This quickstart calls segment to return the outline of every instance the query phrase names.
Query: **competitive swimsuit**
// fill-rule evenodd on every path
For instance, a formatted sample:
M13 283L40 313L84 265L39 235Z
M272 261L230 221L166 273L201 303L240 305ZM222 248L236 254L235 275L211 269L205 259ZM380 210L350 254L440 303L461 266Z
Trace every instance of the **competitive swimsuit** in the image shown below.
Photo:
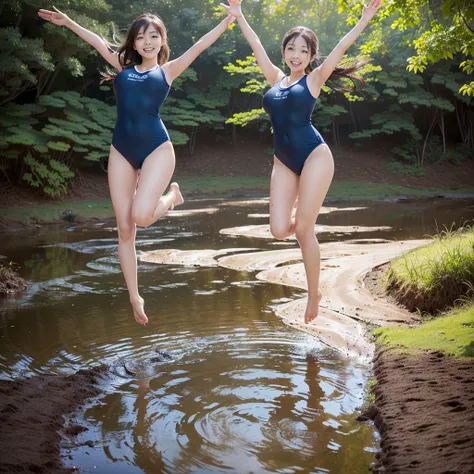
M117 107L117 119L112 140L112 144L130 163L135 168L140 169L147 156L163 143L171 139L159 115L159 111L170 90L170 86L166 80L162 67L158 67L141 73L134 66L123 70L115 77L114 85Z
M276 157L292 171L300 175L306 160L314 149L325 142L319 133L311 123L311 116L317 100L311 95L307 85L307 75L288 87L281 87L281 80L265 94L263 101L263 107L270 116L273 129L274 141L274 152Z

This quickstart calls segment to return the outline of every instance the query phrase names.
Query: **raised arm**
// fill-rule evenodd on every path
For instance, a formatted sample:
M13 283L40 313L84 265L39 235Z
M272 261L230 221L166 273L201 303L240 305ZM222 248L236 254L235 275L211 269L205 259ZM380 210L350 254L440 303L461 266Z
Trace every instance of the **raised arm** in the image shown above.
M247 22L241 11L241 0L228 0L230 5L220 4L220 5L227 10L230 14L236 18L244 36L247 40L252 49L258 64L267 80L269 81L272 86L284 77L284 73L276 66L271 62L259 38Z
M119 61L118 53L113 52L102 38L96 34L84 28L72 20L65 14L61 12L54 6L55 12L42 9L39 10L38 15L45 20L53 23L59 26L64 26L68 28L90 45L95 48L102 57L112 66L119 71L121 71L122 67Z
M230 15L220 22L216 27L201 38L189 49L177 59L170 61L163 65L163 70L165 73L167 81L170 83L175 79L205 50L210 46L226 31L228 27L235 19Z
M321 88L330 76L347 50L352 45L374 16L381 4L382 0L371 0L369 7L364 6L361 18L356 25L338 44L319 67L312 71L308 77L308 86L312 94L316 97L318 96Z

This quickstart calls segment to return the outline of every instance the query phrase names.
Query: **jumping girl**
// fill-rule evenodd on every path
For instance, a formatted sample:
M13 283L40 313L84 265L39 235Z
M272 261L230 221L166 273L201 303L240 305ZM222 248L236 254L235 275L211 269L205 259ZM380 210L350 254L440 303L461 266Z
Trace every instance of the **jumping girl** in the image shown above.
M317 317L322 294L319 289L320 263L320 247L314 231L316 220L334 174L334 165L331 151L311 122L311 115L322 87L328 79L335 79L343 77L355 78L354 73L364 64L356 64L349 68L337 67L345 52L354 42L378 10L382 0L372 0L368 7L364 6L362 16L358 23L339 43L324 61L313 70L311 64L318 59L318 40L313 31L304 27L293 28L285 34L282 45L283 58L290 71L289 76L271 62L258 37L246 21L241 10L241 0L229 0L229 5L220 4L238 21L243 34L249 43L259 66L272 88L264 95L263 104L271 119L274 139L274 163L271 177L270 198L270 227L273 237L283 239L295 234L301 248L307 281L308 297L304 318L306 325ZM291 213L298 198L295 217Z
M170 182L175 166L175 155L168 133L161 120L159 110L169 92L171 83L206 49L222 35L234 18L230 15L197 42L179 58L168 62L169 54L166 28L160 17L150 14L144 14L135 19L130 27L125 43L117 53L98 35L82 27L55 8L55 12L41 9L38 14L43 19L68 28L97 50L106 61L118 71L114 79L114 86L118 114L108 161L108 181L118 228L118 253L135 319L140 324L145 325L148 321L144 308L144 299L139 295L137 277L137 262L135 246L136 226L148 227L169 210L184 202L178 183L171 183L168 194L162 195Z

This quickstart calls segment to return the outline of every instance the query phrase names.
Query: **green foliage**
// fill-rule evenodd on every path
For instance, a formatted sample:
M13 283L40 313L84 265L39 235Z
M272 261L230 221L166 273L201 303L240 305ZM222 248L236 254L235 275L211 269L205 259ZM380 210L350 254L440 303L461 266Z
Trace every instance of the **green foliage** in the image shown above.
M18 28L8 27L0 27L0 82L2 85L2 93L0 99L0 105L5 104L13 100L24 91L37 85L37 71L50 71L54 70L54 66L51 60L51 55L44 50L43 40L39 38L34 39L26 37L20 32Z
M466 74L472 74L472 57L474 53L474 10L471 0L443 0L426 2L426 0L394 0L384 5L374 24L375 35L379 41L367 42L362 48L366 53L385 52L388 48L386 37L383 33L388 28L402 32L416 32L416 35L406 39L406 44L414 49L414 54L405 54L405 64L408 71L415 73L423 73L429 65L441 62L453 62L458 58L465 59L457 62L459 68ZM348 23L352 25L360 13L360 4L352 4L347 0L339 0L340 8L348 8L349 14ZM471 96L474 92L474 83L468 81L458 89L461 94Z
M259 109L252 109L251 111L238 113L234 114L231 118L228 119L226 123L228 123L242 126L246 126L251 122L257 120L261 120L269 122L268 116L262 107Z
M225 117L221 109L229 103L232 82L226 81L222 74L217 76L213 85L196 87L197 75L193 68L188 68L183 75L178 78L178 89L173 91L167 99L160 112L162 119L169 128L170 136L174 145L183 145L191 141L191 151L193 145L191 137L195 137L197 128L222 129L225 122Z
M392 161L384 167L391 173L406 175L418 177L421 177L425 175L425 170L416 164L403 164L397 161Z
M30 186L42 189L44 193L53 198L62 196L67 193L67 182L75 175L68 166L53 159L47 160L48 159L41 160L33 158L29 152L24 158L24 163L29 168L29 172L24 173L23 178Z
M340 134L349 134L361 144L371 144L370 137L383 136L395 141L401 150L406 143L405 155L393 151L403 166L422 165L425 156L427 161L447 159L456 164L473 153L474 139L472 105L474 82L466 79L474 70L472 37L466 25L472 26L472 8L468 8L469 0L441 0L428 3L424 0L395 0L386 4L348 53L352 57L360 54L375 59L362 70L367 83L362 94L341 94L324 87L313 116L313 124L337 144ZM39 163L51 168L50 161L55 160L74 170L81 160L103 161L107 157L115 116L111 83L100 86L98 71L105 69L106 64L96 51L69 30L38 19L36 12L38 8L52 9L52 0L5 0L0 9L0 169L3 176L21 181L26 165L23 160L28 154ZM173 83L170 95L162 109L162 116L175 145L186 145L193 149L198 131L225 129L227 133L237 125L268 131L270 127L269 117L261 109L263 95L268 86L238 26L234 24L214 45L207 50ZM183 0L96 0L59 0L55 5L84 27L109 40L115 40L118 32L122 38L133 18L146 11L158 12L166 23L172 60L178 57L226 15L216 1L193 3ZM363 4L340 0L262 0L243 4L247 19L258 35L272 62L287 72L281 58L281 41L286 31L300 23L311 28L318 34L321 57L326 56L357 20ZM450 145L453 138L462 142L462 150ZM405 69L411 64L419 71L416 75ZM436 145L433 136L443 137Z
M474 227L467 226L456 231L447 228L434 237L431 245L410 251L391 263L387 275L387 288L391 292L411 310L417 308L421 311L426 311L430 313L441 311L450 306L457 300L468 293L474 282Z
M0 166L10 169L32 187L39 188L50 197L58 197L66 194L68 182L75 176L71 169L73 161L82 158L91 161L99 161L107 158L115 120L115 108L97 100L83 97L72 91L59 91L47 96L42 96L37 104L16 105L11 103L0 109L0 146L2 150Z

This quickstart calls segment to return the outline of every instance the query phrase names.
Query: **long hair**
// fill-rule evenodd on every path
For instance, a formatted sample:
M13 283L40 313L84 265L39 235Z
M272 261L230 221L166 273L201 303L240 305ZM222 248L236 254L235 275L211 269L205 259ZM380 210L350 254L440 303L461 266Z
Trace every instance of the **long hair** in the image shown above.
M138 52L134 49L134 44L139 32L143 28L145 32L150 25L154 26L161 37L162 41L162 45L158 54L158 64L163 65L168 61L170 53L167 41L167 30L162 20L159 16L148 13L141 15L134 20L129 28L125 42L118 50L118 55L121 66L125 69L142 63L142 58ZM105 73L101 73L103 77L101 82L113 80L118 73L107 69ZM112 45L108 44L110 51L113 51Z
M365 80L360 76L355 73L363 68L369 61L365 59L358 59L351 62L350 61L340 62L338 66L334 70L328 80L331 82L341 79L349 79L353 82L353 87L328 84L333 89L347 91L356 91L358 83L361 88L365 85ZM314 69L312 63L317 67L322 64L323 60L319 57L318 38L312 30L302 26L290 29L284 36L282 44L282 53L283 57L287 44L300 35L305 41L309 50L310 57L314 58L305 69L305 73L308 74Z

